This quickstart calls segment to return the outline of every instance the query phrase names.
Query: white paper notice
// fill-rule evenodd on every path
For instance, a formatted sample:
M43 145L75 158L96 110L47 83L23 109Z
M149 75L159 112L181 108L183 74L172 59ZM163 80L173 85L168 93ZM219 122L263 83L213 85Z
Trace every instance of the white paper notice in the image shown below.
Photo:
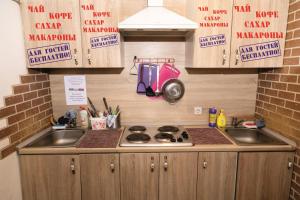
M64 76L65 91L66 97L66 101L67 105L87 105L86 83L86 79L85 76L81 75L77 76Z

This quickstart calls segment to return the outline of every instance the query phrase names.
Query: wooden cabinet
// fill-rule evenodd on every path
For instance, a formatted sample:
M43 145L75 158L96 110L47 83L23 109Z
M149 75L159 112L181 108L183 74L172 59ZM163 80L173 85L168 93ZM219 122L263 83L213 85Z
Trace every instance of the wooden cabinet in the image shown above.
M236 175L237 163L237 152L200 152L198 160L198 172L197 195L197 200L234 200L235 192Z
M79 2L78 0L21 0L21 10L25 40L26 56L27 64L28 68L53 68L82 67L82 57L81 38L80 25Z
M175 153L157 154L147 153L143 154L135 153L130 154L121 154L120 158L121 178L121 200L153 200L157 199L172 200L196 200L197 166L197 153Z
M158 200L159 179L159 154L153 153L129 153L127 154L120 154L121 188L121 199L124 200Z
M186 67L201 68L255 68L282 67L284 50L289 1L287 0L230 0L221 4L219 0L192 0L186 2L187 17L199 23L199 27L194 34L187 35L186 50Z
M21 0L21 9L24 31L27 63L29 68L65 68L70 67L75 68L79 67L96 68L124 68L124 41L118 30L118 23L128 17L143 9L146 5L147 0L107 0L103 1L83 0ZM164 0L165 7L189 18L199 24L199 28L194 32L186 35L186 68L255 68L282 67L285 42L289 0L229 0L222 3L218 0Z
M280 200L289 199L289 194L292 172L292 167L288 165L293 162L294 153L290 152L252 152L250 153L239 153L239 161L237 177L237 183L236 200L266 200L264 199Z
M132 200L212 200L263 200L267 199L278 200L288 199L292 173L292 166L295 152L243 152L239 153L235 152L185 152L183 153L137 153L103 154L61 155L20 155L20 162L23 196L23 200Z
M220 3L220 0L186 0L187 17L194 21L198 23L199 27L195 32L188 35L186 43L186 67L201 68L228 68L230 63L230 54L232 19L232 10L233 0L228 0L225 2Z
M119 154L86 154L84 155L80 155L81 171L82 198L82 200L120 200L120 183L119 178L120 174L119 165Z
M78 155L20 155L20 164L22 185L23 199L26 200L81 200L80 170L79 157Z
M102 68L107 68L122 67L122 39L119 33L118 26L120 20L121 0L107 0L103 1L85 0L81 0L80 3L81 27L82 37L83 59L83 64L85 67Z
M282 67L287 23L289 0L235 0L233 8L232 29L231 54L231 67L240 68L258 68L262 67L266 68Z
M161 153L160 156L160 165L159 188L159 200L196 200L197 171L197 163L198 153Z

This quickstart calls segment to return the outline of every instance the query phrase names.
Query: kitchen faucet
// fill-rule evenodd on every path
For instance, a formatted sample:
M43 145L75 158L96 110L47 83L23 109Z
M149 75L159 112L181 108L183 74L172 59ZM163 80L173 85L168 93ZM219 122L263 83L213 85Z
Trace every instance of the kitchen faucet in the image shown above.
M232 117L231 127L232 126L235 128L237 128L240 124L244 122L246 120L239 120L239 122L237 117Z

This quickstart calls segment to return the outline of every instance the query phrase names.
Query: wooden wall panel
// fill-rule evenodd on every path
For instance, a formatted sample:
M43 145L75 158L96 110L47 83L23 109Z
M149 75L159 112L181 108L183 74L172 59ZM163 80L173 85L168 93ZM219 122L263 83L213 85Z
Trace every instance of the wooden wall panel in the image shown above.
M123 0L119 2L120 6L120 22L133 15L147 7L147 0Z
M218 108L224 108L227 115L253 115L255 105L257 82L257 74L188 74L184 67L185 59L185 42L127 42L125 45L125 69L119 74L91 74L87 75L87 91L88 95L94 102L97 108L103 110L104 106L102 102L102 97L106 97L109 104L113 106L120 105L122 111L121 116L123 124L193 124L208 123L208 108L214 106ZM132 66L132 60L134 55L141 57L174 57L176 60L176 65L182 72L181 79L184 83L186 88L186 92L182 100L175 105L171 105L162 100L152 100L144 96L136 94L136 89L137 77L129 75L129 70ZM64 88L63 75L57 74L50 74L54 114L57 117L63 114L68 107L66 106ZM193 106L203 106L203 114L198 116L193 114Z
M164 7L183 16L186 16L186 11L185 6L186 8L186 2L191 0L164 0Z

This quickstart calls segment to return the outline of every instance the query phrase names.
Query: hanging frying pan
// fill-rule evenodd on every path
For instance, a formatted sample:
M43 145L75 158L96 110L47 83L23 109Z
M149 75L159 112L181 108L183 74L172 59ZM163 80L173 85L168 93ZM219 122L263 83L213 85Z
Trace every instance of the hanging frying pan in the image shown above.
M185 88L183 82L177 79L171 79L167 81L164 84L162 89L163 97L166 101L173 104L180 100L183 96L185 92Z

